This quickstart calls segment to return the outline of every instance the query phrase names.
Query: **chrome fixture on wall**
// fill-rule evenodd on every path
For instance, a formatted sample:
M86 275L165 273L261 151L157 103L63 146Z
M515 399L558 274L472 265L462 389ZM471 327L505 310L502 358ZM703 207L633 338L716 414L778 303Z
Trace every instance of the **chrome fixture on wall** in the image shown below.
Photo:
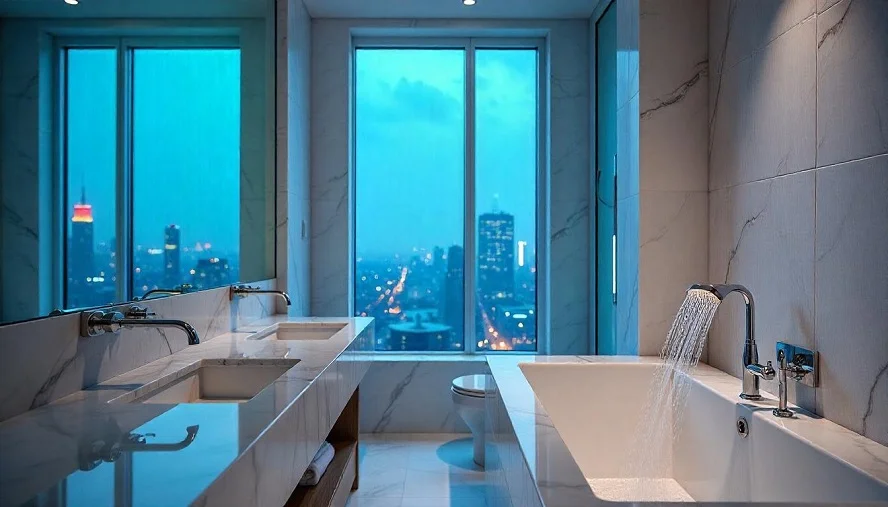
M793 412L787 408L787 381L792 380L813 387L817 386L816 352L778 341L776 348L778 367L778 385L779 403L778 408L773 410L773 414L778 417L793 417Z
M230 287L229 298L231 300L242 298L252 294L273 294L279 296L285 301L287 306L291 306L291 301L289 296L286 292L278 290L266 289L244 285L234 285Z
M758 360L758 353L754 335L755 313L754 300L752 294L746 287L736 284L696 284L691 286L689 290L704 290L710 292L722 301L731 293L738 292L743 295L746 307L746 335L742 357L743 371L741 398L749 400L762 400L759 389L759 379L772 380L776 373L770 361L765 365L759 365Z
M94 310L81 313L81 337L88 337L96 336L106 333L118 333L123 328L143 327L170 328L177 328L183 330L188 336L188 345L195 345L200 343L198 333L189 323L181 320L152 318L155 314L151 312L145 307L132 305L124 313L116 310Z

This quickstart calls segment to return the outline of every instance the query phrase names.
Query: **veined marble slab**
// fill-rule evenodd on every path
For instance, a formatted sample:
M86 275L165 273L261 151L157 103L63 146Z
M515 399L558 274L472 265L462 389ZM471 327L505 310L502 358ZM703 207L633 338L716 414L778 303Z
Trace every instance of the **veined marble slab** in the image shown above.
M373 330L371 318L291 318L276 315L183 350L0 424L0 505L18 505L38 497L64 495L66 505L110 505L121 497L143 505L280 506L286 501L308 464L367 370L368 364L361 353L373 349ZM237 362L249 358L254 365L265 359L273 364L281 359L299 359L297 364L247 403L204 403L172 405L108 402L152 382L164 383L193 370L193 364L209 359ZM283 322L341 322L347 325L328 340L252 340L253 334L266 332ZM114 445L129 433L147 436L148 444L181 442L196 425L194 441L178 450L167 449L162 452L123 452ZM108 463L93 457L103 454L116 459Z
M568 507L612 504L594 494L578 463L549 414L541 404L526 376L519 367L520 363L543 363L573 365L593 363L658 363L657 357L599 356L488 356L488 363L497 388L487 397L488 445L488 475L501 480L489 488L493 493L488 502L508 496L515 505ZM779 419L770 415L776 401L769 393L762 393L767 398L761 402L742 401L747 418L758 428L767 427L791 434L786 437L806 442L815 453L825 453L853 468L862 471L877 482L888 484L888 448L827 420L792 407L798 415L789 419ZM708 392L729 399L735 398L740 390L740 380L714 368L700 364L691 375ZM700 502L699 505L774 505L767 502ZM768 463L778 456L757 455L755 460L762 461L762 472ZM571 389L571 381L565 380L565 397L580 388ZM780 503L780 505L813 505L809 503ZM614 456L601 456L601 461L613 460ZM578 409L576 417L580 419L582 410ZM685 421L693 415L685 413ZM849 505L824 503L818 505ZM655 502L643 505L662 505ZM603 405L600 410L610 410Z

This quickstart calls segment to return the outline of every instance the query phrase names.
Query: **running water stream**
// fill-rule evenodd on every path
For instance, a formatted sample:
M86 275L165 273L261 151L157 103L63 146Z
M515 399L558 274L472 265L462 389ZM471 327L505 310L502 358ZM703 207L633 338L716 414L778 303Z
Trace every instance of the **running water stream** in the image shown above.
M698 363L704 347L709 328L721 301L713 294L705 290L693 289L688 291L671 327L660 355L662 362L655 371L645 404L645 409L636 434L637 438L630 453L629 468L626 475L629 479L625 489L629 499L637 501L677 501L681 495L672 490L676 488L686 495L681 487L671 479L670 465L672 444L680 427L690 385L689 373Z

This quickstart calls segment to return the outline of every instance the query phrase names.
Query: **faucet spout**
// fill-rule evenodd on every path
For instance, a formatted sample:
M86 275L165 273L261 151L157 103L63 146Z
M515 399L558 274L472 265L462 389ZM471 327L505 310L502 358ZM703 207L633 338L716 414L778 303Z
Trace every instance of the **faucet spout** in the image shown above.
M189 345L196 345L200 343L199 335L192 325L182 320L168 319L159 319L151 318L154 314L144 307L133 305L124 313L112 310L108 311L96 310L81 313L81 337L88 337L96 336L106 333L118 333L123 328L144 327L167 328L178 328L186 333Z
M185 321L169 319L137 318L123 318L118 321L119 326L127 328L140 327L171 328L176 328L185 332L188 338L188 345L196 345L200 343L199 336L197 332L193 326Z
M232 300L245 297L251 294L272 294L278 296L284 300L287 306L291 306L291 300L289 296L285 291L269 289L262 289L255 287L244 285L234 285L230 287L229 296L230 300Z
M762 400L759 389L759 379L772 380L776 374L770 362L765 365L760 365L755 337L755 305L753 296L750 290L743 285L735 284L696 284L691 286L689 290L705 290L716 296L720 300L724 300L730 293L739 292L744 298L746 309L745 329L746 333L742 355L743 374L741 398L751 400Z

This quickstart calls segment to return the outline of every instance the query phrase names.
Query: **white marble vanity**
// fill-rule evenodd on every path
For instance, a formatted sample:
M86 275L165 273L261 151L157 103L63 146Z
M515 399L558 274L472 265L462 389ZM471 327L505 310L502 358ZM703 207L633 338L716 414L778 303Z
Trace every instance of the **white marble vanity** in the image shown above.
M0 423L0 505L19 505L34 499L38 504L63 494L67 505L100 505L110 498L115 504L170 505L283 505L294 491L304 470L357 390L369 364L361 355L373 348L373 329L369 318L326 319L273 316L191 346L106 381Z

